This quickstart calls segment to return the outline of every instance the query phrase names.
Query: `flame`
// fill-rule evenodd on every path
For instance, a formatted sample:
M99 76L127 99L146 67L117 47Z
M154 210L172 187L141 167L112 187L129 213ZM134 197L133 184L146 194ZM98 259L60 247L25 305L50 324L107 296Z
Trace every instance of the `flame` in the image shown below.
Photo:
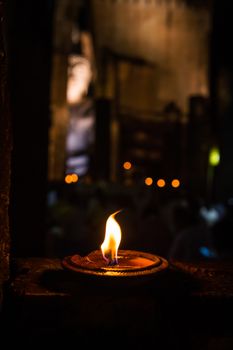
M120 226L115 219L114 216L122 210L118 210L109 216L106 222L105 237L104 241L101 246L101 250L103 255L103 258L107 261L109 265L114 265L118 264L117 256L118 248L120 244L121 238L121 230Z

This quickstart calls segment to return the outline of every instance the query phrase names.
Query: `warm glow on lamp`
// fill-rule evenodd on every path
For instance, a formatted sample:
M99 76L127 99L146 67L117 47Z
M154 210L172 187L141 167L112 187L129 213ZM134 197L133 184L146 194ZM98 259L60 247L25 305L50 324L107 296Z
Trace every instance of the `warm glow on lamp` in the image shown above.
M123 166L125 170L130 170L132 166L131 162L127 161L125 162L124 162Z
M166 184L164 179L158 179L157 184L157 186L161 188L165 186Z
M151 177L147 177L145 180L145 184L148 186L151 186L153 183L153 179Z
M174 188L178 188L180 185L180 181L177 179L173 179L171 183L172 187Z
M104 242L102 243L101 248L102 253L104 258L108 263L110 265L114 265L118 264L117 255L117 254L121 239L121 229L119 225L115 219L115 215L121 211L119 210L109 216L106 223L105 236Z

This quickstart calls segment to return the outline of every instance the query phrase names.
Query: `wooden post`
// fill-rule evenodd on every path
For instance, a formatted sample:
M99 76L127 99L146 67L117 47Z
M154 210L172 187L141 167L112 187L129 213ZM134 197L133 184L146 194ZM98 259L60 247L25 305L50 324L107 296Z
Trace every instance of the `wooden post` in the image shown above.
M49 90L50 84L52 23L53 1L42 0L36 4L28 0L23 1L24 7L18 0L6 1L7 5L7 53L9 72L9 94L12 119L13 141L11 186L11 252L14 257L41 256L45 253L46 216L48 134L49 116Z
M10 193L10 177L11 155L12 145L11 128L9 108L8 88L7 79L7 68L6 51L4 43L5 32L4 24L5 16L4 1L0 1L0 6L0 158L1 162L0 171L0 306L2 301L2 289L3 283L9 278L9 259L10 245L9 222L9 214L8 216Z

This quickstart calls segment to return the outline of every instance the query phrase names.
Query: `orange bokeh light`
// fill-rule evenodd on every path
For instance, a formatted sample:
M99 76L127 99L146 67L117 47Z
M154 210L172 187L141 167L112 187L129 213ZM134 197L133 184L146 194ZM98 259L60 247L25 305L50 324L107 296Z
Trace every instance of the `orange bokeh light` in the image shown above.
M65 182L68 184L74 183L78 181L79 178L77 174L73 173L74 174L67 174L65 177Z
M65 176L65 181L68 185L69 184L73 182L72 177L73 176L69 174Z
M153 183L153 179L151 177L147 177L145 180L145 184L148 186L151 186Z
M172 187L177 188L180 186L180 181L177 179L173 179L171 183Z
M131 169L132 165L131 162L127 161L125 162L124 162L123 166L125 170L127 170Z
M157 186L161 188L165 186L166 184L165 180L163 179L158 179L157 184Z
M71 175L72 181L73 182L78 182L78 175L74 173L74 174Z

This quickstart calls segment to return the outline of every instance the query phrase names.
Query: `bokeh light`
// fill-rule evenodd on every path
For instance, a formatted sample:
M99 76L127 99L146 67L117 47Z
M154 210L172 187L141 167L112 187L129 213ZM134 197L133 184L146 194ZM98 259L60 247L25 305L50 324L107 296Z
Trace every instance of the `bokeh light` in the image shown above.
M153 179L151 177L147 177L145 180L145 184L148 186L151 186L153 183Z
M126 170L130 170L132 166L131 162L127 161L125 163L124 161L123 168Z
M173 179L171 183L172 187L174 188L178 188L180 185L180 181L177 179Z
M157 186L161 188L165 186L166 184L165 180L163 179L158 179L157 182Z

